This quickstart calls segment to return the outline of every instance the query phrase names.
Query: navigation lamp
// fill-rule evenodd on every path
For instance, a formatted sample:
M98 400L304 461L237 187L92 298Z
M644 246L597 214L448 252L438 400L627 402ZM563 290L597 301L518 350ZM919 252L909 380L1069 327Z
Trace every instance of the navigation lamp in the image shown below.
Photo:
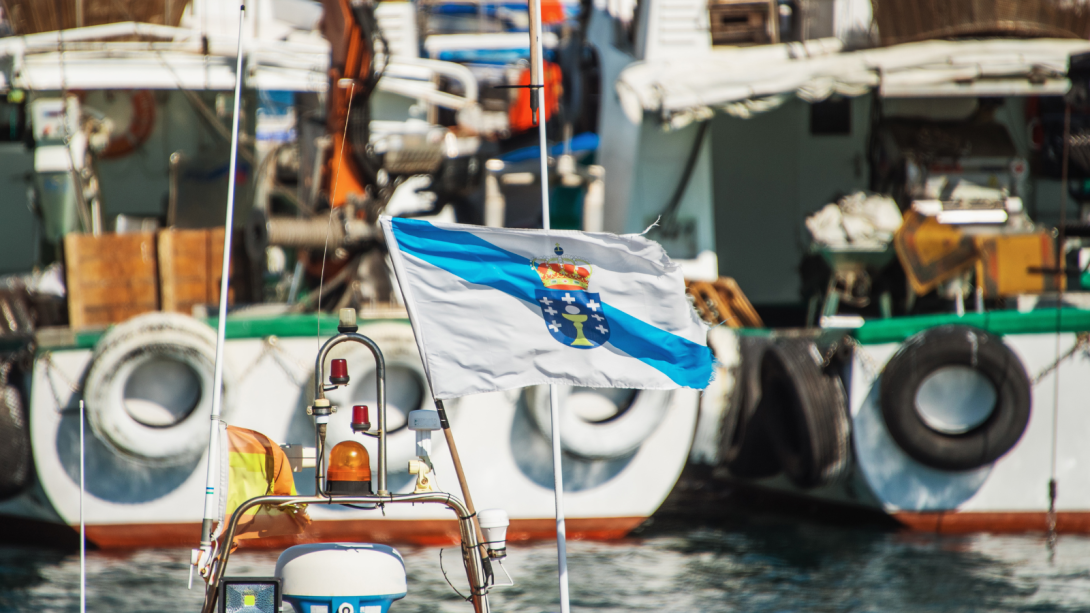
M352 416L351 427L354 432L361 432L369 430L371 426L369 419L368 408L366 405L354 405L352 411Z
M508 514L503 509L486 509L478 512L478 521L485 540L486 547L491 558L500 559L506 557L506 533L509 522Z
M326 484L326 493L330 495L368 495L372 494L369 454L362 444L352 440L340 442L331 450L328 464Z
M225 577L221 580L218 601L218 612L223 613L279 613L281 606L281 580L274 577Z
M339 315L338 332L344 334L349 333L353 333L358 331L357 317L355 309L351 308L344 308L340 310Z
M333 359L331 363L329 381L335 385L346 385L349 381L349 376L347 370L347 361L344 359Z

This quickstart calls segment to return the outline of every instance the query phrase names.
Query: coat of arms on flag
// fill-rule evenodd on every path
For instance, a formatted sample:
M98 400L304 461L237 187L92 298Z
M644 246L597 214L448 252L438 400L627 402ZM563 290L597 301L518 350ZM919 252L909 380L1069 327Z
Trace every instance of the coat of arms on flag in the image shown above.
M554 249L555 257L534 258L530 263L546 288L535 288L535 297L543 315L546 328L557 341L574 348L591 349L600 346L609 340L610 329L598 293L587 292L593 268L585 259L574 257L565 257L563 248L557 243Z

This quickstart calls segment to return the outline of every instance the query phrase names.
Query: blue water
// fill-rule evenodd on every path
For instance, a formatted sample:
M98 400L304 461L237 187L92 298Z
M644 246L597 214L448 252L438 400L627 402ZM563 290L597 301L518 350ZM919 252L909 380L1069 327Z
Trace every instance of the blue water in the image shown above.
M684 529L653 529L636 538L614 543L571 542L569 552L573 611L781 612L992 611L1090 611L1090 538L1062 536L1051 551L1041 536L1005 536L983 535L953 537L835 528L798 523L737 529L699 527ZM151 550L131 552L91 552L88 558L89 612L198 612L202 593L186 589L189 550ZM0 612L78 611L79 555L17 548L0 548ZM555 551L553 543L510 546L507 564L516 586L495 590L492 601L494 611L550 612L559 610L555 580ZM471 612L443 580L437 548L401 547L409 572L409 595L392 609L401 613L430 611ZM232 556L231 575L271 575L276 560L275 552L241 552ZM451 579L464 593L465 578L455 549L447 549L442 559Z

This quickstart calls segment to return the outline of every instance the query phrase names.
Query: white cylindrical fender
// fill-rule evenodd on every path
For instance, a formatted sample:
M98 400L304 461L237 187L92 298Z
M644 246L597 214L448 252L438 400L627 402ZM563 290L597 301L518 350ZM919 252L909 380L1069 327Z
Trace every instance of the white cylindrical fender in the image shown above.
M387 461L390 472L406 472L409 461L417 457L415 434L406 427L409 411L434 408L431 393L412 329L407 322L385 322L361 325L358 333L373 339L382 351L385 360L387 380ZM370 406L372 423L377 425L376 373L373 357L367 349L357 344L346 343L343 350L334 350L334 356L348 359L351 380L346 392L342 389L327 393L334 404L344 409L331 417L327 439L330 446L342 440L360 440L350 429L351 405L363 405ZM372 439L363 441L371 451L372 462L377 462Z
M84 395L87 405L88 420L96 436L116 452L151 464L181 464L201 454L207 445L212 399L216 337L210 327L192 317L175 313L150 313L136 317L109 330L97 344L85 382ZM231 380L229 369L224 370L224 416L228 413L227 391Z
M588 459L607 459L621 457L636 451L662 422L670 403L672 392L664 390L615 390L619 392L635 392L631 400L610 396L610 391L560 386L560 439L562 448L569 453ZM541 432L547 436L551 436L549 386L527 387L527 402L531 416Z

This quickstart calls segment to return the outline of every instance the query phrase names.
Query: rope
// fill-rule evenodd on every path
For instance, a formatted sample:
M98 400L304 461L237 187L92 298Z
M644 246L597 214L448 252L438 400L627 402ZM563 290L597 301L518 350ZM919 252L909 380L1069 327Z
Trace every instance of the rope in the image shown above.
M329 238L331 233L335 208L332 201L336 196L339 178L343 164L343 156L347 138L348 120L351 114L352 102L355 91L355 83L352 82L346 112L345 122L340 151L337 158L342 161L337 167L334 179L332 192L330 196L330 211L327 224L327 229L322 259L316 316L316 339L320 350L321 346L320 335L321 313L321 302L324 283L324 273L326 265ZM332 86L337 87L336 82Z

